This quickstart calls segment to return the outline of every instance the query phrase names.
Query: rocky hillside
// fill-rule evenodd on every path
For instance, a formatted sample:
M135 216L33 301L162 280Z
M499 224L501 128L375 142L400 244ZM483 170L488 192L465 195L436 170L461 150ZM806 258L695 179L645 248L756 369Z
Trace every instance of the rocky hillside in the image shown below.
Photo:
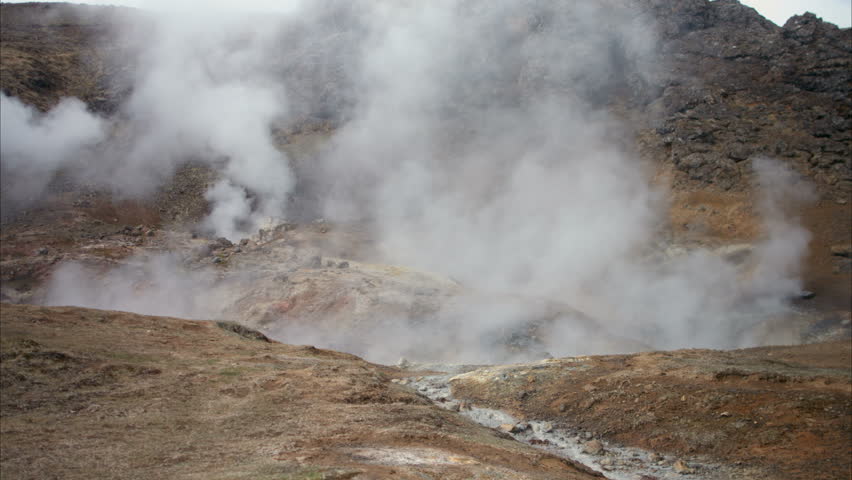
M792 17L780 28L736 0L708 1L695 0L682 2L653 1L648 3L661 28L663 60L666 64L661 94L642 111L656 128L642 135L645 153L671 163L681 174L679 178L694 185L713 185L722 189L741 188L748 173L747 158L760 154L784 158L827 190L844 199L849 195L852 152L852 100L849 95L852 84L852 31L824 22L812 14Z
M594 93L637 125L638 149L647 157L675 175L676 185L682 188L709 187L725 191L748 189L751 175L748 159L756 155L778 156L815 181L823 191L840 200L848 197L852 183L852 101L849 96L852 35L849 29L841 29L810 14L794 17L779 27L736 0L644 0L634 5L658 38L653 60L642 79L631 75L614 79ZM2 63L0 67L0 90L46 110L64 96L76 96L87 102L92 110L110 114L117 111L130 89L129 78L135 67L134 50L126 41L126 30L145 31L146 25L143 13L126 9L45 4L2 5ZM312 71L310 65L283 64L280 73L290 81L300 74L296 97L312 97L318 84L323 87L322 100L314 101L289 131L333 127L351 102L349 81L345 76L345 58L331 55L322 71ZM519 65L516 77L520 83L502 92L523 96L525 88L541 88L544 82L555 88L571 79L537 79L531 65ZM342 37L357 31L358 19L345 9L335 17ZM532 7L518 13L527 26L547 13L546 7ZM535 28L525 27L527 36L535 33ZM621 58L616 50L612 62Z

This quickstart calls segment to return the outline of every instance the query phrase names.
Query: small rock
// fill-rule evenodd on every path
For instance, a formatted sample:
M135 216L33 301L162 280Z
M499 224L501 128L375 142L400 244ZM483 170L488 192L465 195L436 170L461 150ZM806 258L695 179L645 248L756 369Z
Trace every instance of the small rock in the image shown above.
M598 455L604 452L603 444L598 440L594 439L584 444L583 451L586 453L593 455Z
M249 242L249 240L248 238L244 238L240 240L239 243L240 246L247 246Z
M663 459L662 455L661 454L655 452L650 454L648 458L650 462L655 463L662 461Z
M152 228L151 230L147 230L145 234L146 236L151 237L155 236L155 232Z
M48 248L44 247L41 248L37 250L37 254L43 256L48 254L49 252Z
M726 417L731 417L732 415L730 412L726 411L719 413L719 417L728 418Z
M691 474L695 472L695 470L687 465L683 460L677 460L673 465L673 470L677 473L683 475Z
M350 265L348 261L343 261L338 264L338 268L344 269L349 268Z
M405 369L409 368L412 364L404 357L400 357L399 361L397 362L396 366L400 368Z
M599 463L602 467L610 467L613 465L613 461L611 457L606 457L602 459Z
M852 244L845 245L835 245L830 247L830 251L833 256L848 257L852 256Z
M224 260L220 257L216 257L211 261L215 264L221 264L223 261Z
M560 412L565 413L563 412L567 411L568 407L567 403L561 403L558 408Z
M536 423L534 427L534 431L537 433L548 433L552 431L553 427L552 423L548 422L544 422L540 423Z
M448 409L455 412L459 412L460 410L460 406L458 402L452 402L448 404Z
M320 256L315 256L310 259L309 264L309 268L322 268L322 260Z
M813 299L816 295L813 291L803 290L798 294L799 298L804 299Z
M508 433L512 433L515 428L515 424L505 423L501 424L498 428L499 430Z
M529 429L529 425L525 422L520 422L515 424L511 433L520 433Z

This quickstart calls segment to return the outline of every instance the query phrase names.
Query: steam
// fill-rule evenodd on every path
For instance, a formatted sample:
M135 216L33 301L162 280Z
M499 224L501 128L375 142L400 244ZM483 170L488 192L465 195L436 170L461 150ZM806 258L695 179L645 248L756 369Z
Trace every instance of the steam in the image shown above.
M62 166L86 156L106 135L106 121L88 112L82 101L67 97L48 113L44 114L24 104L17 99L1 94L0 100L0 171L2 178L2 199L5 216L36 203L56 173Z
M44 300L46 305L74 305L94 308L129 311L143 314L202 319L216 318L225 307L222 294L223 285L212 271L190 271L180 268L179 259L173 255L154 255L131 259L126 265L103 271L95 267L76 262L63 263L52 273Z
M16 100L3 98L3 152L4 178L9 178L9 195L18 201L36 199L58 169L73 165L73 176L112 190L117 196L142 197L150 194L172 176L178 166L190 160L208 164L218 173L219 181L206 193L214 211L203 224L212 233L234 239L256 230L264 219L283 216L293 181L286 155L276 148L271 137L271 126L287 117L287 103L284 87L268 63L278 49L279 19L254 15L246 17L216 10L208 14L170 12L154 15L148 27L127 28L121 40L135 45L138 51L120 51L129 58L136 58L131 97L122 105L116 128L107 138L106 122L86 112L81 101L67 98L45 115L35 114ZM98 150L83 149L100 142Z
M270 216L281 216L293 182L285 155L274 147L270 133L272 122L286 114L286 96L265 65L275 49L276 23L262 18L176 13L157 17L153 33L143 41L138 75L132 96L124 108L131 133L131 145L109 176L125 192L145 194L167 179L179 164L189 159L207 162L220 174L220 181L207 192L213 211L204 224L215 233L232 239L257 228L259 222Z
M186 159L202 159L217 169L221 179L206 192L213 209L204 224L218 235L233 238L255 230L264 218L286 216L288 200L296 185L285 155L273 146L269 129L313 116L341 123L329 144L299 180L322 200L321 215L335 222L361 222L374 228L383 260L453 277L472 293L424 319L380 318L357 335L282 323L276 327L281 338L315 342L381 358L407 353L495 360L490 341L498 332L520 329L538 314L555 317L542 346L552 354L603 353L620 347L595 338L599 332L615 332L638 348L731 347L757 342L742 331L770 314L784 311L800 287L797 267L807 249L808 235L791 213L809 197L800 178L773 160L755 160L765 238L755 245L750 264L738 266L704 248L667 256L658 245L665 230L665 190L650 183L649 168L633 153L630 126L611 112L623 104L642 105L652 99L660 63L653 22L631 2L510 2L442 0L429 2L315 2L283 19L234 15L161 20L142 52L134 93L122 111L129 142L112 148L116 161L97 168L119 190L144 193L158 184ZM208 291L227 292L226 285L161 267L157 260L141 280L120 269L104 277L69 267L55 275L48 301L195 317L216 316L225 295L212 302ZM532 298L577 309L531 311L530 301L498 302L495 298ZM81 289L68 288L72 278L94 278ZM452 345L437 345L449 335Z

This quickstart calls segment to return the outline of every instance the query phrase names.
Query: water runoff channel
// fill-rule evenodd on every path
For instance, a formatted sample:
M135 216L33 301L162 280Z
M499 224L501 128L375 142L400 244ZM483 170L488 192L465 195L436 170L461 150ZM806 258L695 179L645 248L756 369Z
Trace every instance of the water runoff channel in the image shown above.
M554 426L551 422L543 420L521 420L504 411L478 407L454 398L450 386L450 381L455 376L473 371L484 366L433 364L407 364L406 369L434 372L447 372L442 374L410 377L395 381L414 390L442 408L457 412L481 425L508 433L516 440L586 467L611 480L632 480L643 479L666 480L683 479L688 477L715 480L730 479L733 472L722 466L690 459L688 465L677 459L638 448L626 447L602 440L598 440L600 448L590 450L588 446L594 439L592 434L569 426Z

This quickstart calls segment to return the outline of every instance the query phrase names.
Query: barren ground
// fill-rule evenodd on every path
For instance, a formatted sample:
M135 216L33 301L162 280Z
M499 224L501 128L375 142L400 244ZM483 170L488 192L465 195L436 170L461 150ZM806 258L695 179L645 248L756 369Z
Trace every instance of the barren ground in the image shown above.
M595 477L561 459L536 450L435 406L409 389L389 382L406 372L368 363L348 354L263 341L226 330L212 323L74 308L51 308L2 304L2 379L2 410L0 462L2 477L26 479L64 478L345 479L457 479L480 478L533 479L583 479Z

